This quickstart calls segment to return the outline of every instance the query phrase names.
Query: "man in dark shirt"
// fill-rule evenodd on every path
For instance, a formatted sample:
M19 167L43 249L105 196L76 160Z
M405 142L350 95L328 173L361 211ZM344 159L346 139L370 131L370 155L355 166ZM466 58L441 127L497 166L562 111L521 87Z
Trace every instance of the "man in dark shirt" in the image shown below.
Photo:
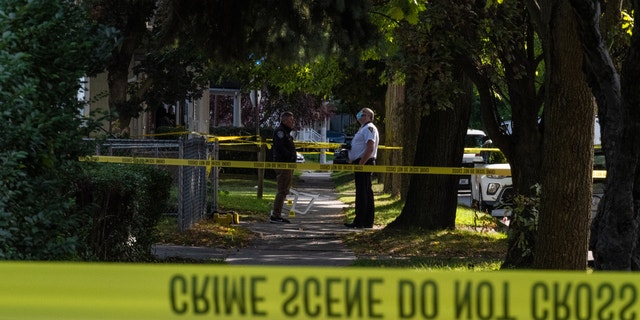
M294 125L295 120L292 112L283 112L280 118L280 126L274 131L273 144L273 154L274 162L296 162L296 151L291 131ZM293 170L287 169L275 169L277 181L277 191L273 205L273 209L270 218L271 223L290 223L290 221L282 217L282 211L285 199L291 186L293 178Z

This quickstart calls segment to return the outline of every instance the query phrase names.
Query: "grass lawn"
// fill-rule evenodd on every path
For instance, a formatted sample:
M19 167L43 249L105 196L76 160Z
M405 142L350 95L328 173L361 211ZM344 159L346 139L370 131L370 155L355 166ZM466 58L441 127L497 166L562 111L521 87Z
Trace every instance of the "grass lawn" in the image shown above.
M388 230L382 229L346 234L343 240L348 247L355 252L358 259L355 264L359 266L378 266L449 270L467 269L472 268L476 270L498 270L507 250L507 242L506 229L497 219L483 213L475 211L465 206L458 206L456 217L456 230L430 231L416 228L412 230ZM382 193L382 185L374 182L373 188L376 201L376 212L374 224L383 226L393 221L400 213L404 205L403 201ZM354 216L355 186L350 172L332 173L340 200L350 206L346 212L349 222Z
M463 206L458 206L455 230L429 231L421 229L405 230L395 230L375 229L351 233L344 236L342 241L359 257L354 265L361 266L418 268L421 269L456 270L470 269L479 270L498 270L507 250L506 229L494 218ZM266 221L275 192L275 180L265 179L262 199L257 199L257 188L254 176L230 175L221 174L219 205L220 212L234 211L240 214L241 220L246 221L259 220ZM210 219L206 219L185 232L176 232L175 221L168 219L157 228L161 242L184 245L215 246L227 248L244 247L255 238L254 234L239 226L224 227L216 224ZM381 193L382 186L374 182L374 192L376 199L375 225L386 225L395 219L402 210L403 202ZM353 174L345 173L332 173L340 200L349 206L346 212L346 221L353 219L354 193Z

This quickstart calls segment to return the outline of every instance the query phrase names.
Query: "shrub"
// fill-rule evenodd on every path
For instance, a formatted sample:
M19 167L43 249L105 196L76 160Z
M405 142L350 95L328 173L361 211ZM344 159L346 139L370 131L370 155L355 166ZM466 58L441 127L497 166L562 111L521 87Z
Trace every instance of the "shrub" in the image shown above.
M102 261L145 261L150 257L151 247L156 241L153 231L166 209L172 183L170 175L167 171L153 166L139 165L109 164L94 164L86 177L78 181L77 204L78 215L86 216L89 223L84 226L82 231L84 247L80 254L83 260L96 259Z
M0 4L0 121L0 236L0 259L59 260L75 258L79 239L76 233L83 220L71 210L73 203L73 190L69 185L78 170L78 157L87 154L88 150L80 141L91 127L90 122L84 122L78 111L80 107L77 97L80 77L88 74L90 69L100 65L96 49L110 42L98 38L101 33L94 29L72 0L2 0Z

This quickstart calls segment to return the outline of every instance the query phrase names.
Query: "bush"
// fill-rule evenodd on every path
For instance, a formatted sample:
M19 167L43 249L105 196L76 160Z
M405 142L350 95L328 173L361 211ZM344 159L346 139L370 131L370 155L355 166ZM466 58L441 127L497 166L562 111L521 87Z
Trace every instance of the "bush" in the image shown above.
M99 54L95 49L109 43L105 38L99 39L100 32L91 25L72 0L2 0L0 4L0 34L0 124L0 240L0 259L57 260L74 259L80 242L77 232L84 221L71 210L73 203L73 188L68 188L78 170L78 157L90 152L81 141L91 127L91 123L81 118L78 111L82 107L78 101L79 78L90 73L90 69L100 66Z
M151 254L151 247L156 241L153 230L160 220L167 207L172 181L169 173L165 170L153 166L139 165L107 164L96 164L88 171L88 175L78 181L77 205L76 209L79 215L85 216L90 223L86 224L82 231L84 247L80 254L82 259L87 260L96 259L102 261L143 261L148 260Z

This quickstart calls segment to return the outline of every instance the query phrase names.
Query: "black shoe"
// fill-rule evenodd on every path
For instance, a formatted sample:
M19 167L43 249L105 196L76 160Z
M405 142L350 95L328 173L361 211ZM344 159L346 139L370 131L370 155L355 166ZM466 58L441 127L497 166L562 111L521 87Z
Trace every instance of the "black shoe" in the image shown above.
M287 219L281 217L272 216L270 217L270 221L271 223L282 224L289 223L291 222Z
M353 223L344 223L345 227L350 228L371 228L374 226L366 226Z

